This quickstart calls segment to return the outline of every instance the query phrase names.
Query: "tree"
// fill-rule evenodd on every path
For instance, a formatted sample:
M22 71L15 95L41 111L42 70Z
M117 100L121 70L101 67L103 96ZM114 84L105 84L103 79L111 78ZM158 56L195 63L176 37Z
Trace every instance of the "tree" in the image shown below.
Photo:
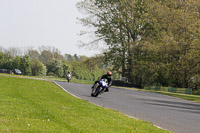
M18 56L16 56L13 61L12 65L12 69L20 69L21 62L21 58Z
M47 70L45 65L40 62L41 61L34 59L36 60L32 60L31 62L31 66L32 74L34 76L46 76L46 74Z
M54 59L50 61L47 65L47 74L49 75L53 73L55 77L56 76L61 77L63 76L63 70L62 61Z
M69 61L64 61L62 62L63 66L62 64L63 70L63 76L65 79L69 70L71 73L72 67L71 63L67 62Z
M28 55L24 55L26 56L22 57L20 63L21 63L20 66L20 70L21 70L23 75L31 75L32 71L31 73L31 63L30 59Z
M0 67L2 70L4 63L4 53L0 51Z
M40 55L38 51L36 50L30 50L29 49L28 54L31 60L39 60L40 59Z
M69 54L65 54L64 57L67 61L74 61L75 60L74 56L73 56Z
M41 55L41 62L45 64L47 63L52 59L63 60L64 58L61 54L61 53L57 48L49 46L42 46L38 48Z
M13 58L9 52L4 52L6 53L1 53L0 55L0 59L1 63L0 64L1 64L1 68L4 69L6 69L11 70L12 68L12 62Z
M52 61L53 57L53 53L52 55L51 51L45 50L41 52L41 56L40 60L43 64L47 65L48 63Z
M10 55L13 57L20 56L22 55L22 50L20 48L16 47L11 47L7 49L7 52L11 54Z
M197 0L179 1L181 0L167 0L163 1L157 0L134 0L136 1L128 0L84 0L78 4L78 8L82 9L85 13L89 14L87 18L80 19L84 25L91 27L95 27L95 31L94 33L98 40L103 40L108 45L108 49L105 53L105 60L113 65L113 70L116 70L122 73L122 76L126 76L132 83L143 86L148 85L161 85L166 86L199 88L198 81L200 80L194 80L199 74L200 55L199 34L200 24L199 16L200 12L199 10L200 2Z
M95 33L98 38L104 40L106 44L107 44L109 48L105 54L105 61L114 65L113 70L120 70L122 73L122 77L127 76L131 79L132 68L133 64L133 53L136 48L138 52L139 43L146 36L150 34L152 27L150 19L149 14L146 13L146 3L142 0L130 1L132 0L108 0L104 1L100 0L92 0L94 1L85 0L83 3L79 3L78 7L85 10L89 15L89 17L81 20L85 25L94 27L97 29Z

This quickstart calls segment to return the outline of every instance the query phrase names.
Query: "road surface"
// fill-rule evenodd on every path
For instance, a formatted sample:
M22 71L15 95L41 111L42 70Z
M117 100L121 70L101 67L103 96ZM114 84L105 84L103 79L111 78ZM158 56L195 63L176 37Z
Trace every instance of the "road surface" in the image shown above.
M56 81L57 85L58 84L70 93L82 99L88 100L90 102L106 108L117 110L129 116L151 122L152 123L157 126L174 132L175 133L200 133L200 104L193 102L159 94L156 93L139 91L112 87L109 92L105 92L105 93L95 98L90 96L91 92L91 85L79 84L62 82Z

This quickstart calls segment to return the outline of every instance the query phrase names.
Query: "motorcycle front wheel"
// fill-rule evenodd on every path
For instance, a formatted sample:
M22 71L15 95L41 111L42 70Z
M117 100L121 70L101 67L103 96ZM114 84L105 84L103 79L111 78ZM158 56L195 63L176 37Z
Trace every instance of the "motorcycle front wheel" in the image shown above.
M100 92L100 88L98 84L97 83L94 87L94 89L92 89L92 91L91 96L96 97L98 96Z

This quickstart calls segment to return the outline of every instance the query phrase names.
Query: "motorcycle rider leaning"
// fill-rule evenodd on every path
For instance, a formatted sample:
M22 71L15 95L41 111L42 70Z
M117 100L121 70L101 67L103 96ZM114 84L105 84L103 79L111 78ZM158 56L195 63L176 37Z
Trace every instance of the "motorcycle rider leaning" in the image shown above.
M109 91L109 87L110 87L112 83L112 79L111 78L112 72L108 71L110 72L107 72L107 74L105 74L100 77L99 77L97 81L96 80L93 86L92 85L92 90L97 82L98 83L103 79L107 79L108 83L108 86L104 92L108 92Z

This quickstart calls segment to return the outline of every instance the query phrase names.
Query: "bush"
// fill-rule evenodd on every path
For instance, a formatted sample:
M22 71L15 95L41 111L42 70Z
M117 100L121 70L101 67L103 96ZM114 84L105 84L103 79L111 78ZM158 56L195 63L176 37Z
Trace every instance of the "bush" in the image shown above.
M38 60L33 60L31 61L31 65L32 75L35 76L46 76L46 70L47 72L46 67L44 64L43 64Z
M53 60L48 63L47 64L47 72L49 76L49 73L54 73L54 75L58 77L62 77L64 73L62 63L60 60L53 59L55 60Z

